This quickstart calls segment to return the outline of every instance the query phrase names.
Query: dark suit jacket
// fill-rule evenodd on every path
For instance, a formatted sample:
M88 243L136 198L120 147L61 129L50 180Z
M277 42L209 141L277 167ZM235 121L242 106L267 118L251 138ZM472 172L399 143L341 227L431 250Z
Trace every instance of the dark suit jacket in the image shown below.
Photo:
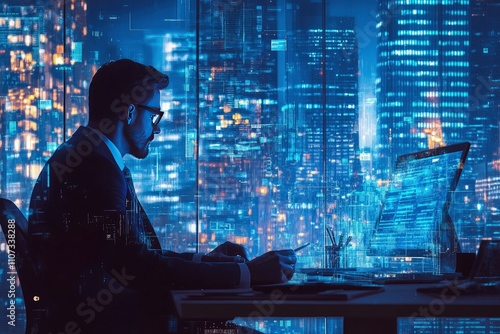
M233 288L239 286L240 268L234 263L197 263L184 259L182 254L149 249L145 241L136 234L139 224L144 224L146 230L153 230L141 207L142 219L126 219L127 204L136 199L128 189L125 178L104 142L86 127L80 127L68 141L59 147L44 167L33 190L30 206L29 233L35 260L48 293L49 314L45 323L53 333L65 332L98 333L143 333L166 332L164 315L172 313L169 291L176 288ZM151 243L156 245L157 239L154 231L148 236Z

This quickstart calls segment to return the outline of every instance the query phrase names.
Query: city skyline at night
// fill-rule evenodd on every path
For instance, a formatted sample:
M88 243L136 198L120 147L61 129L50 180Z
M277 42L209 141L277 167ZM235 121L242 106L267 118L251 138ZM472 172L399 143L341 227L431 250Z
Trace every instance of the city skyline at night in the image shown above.
M292 221L306 219L310 224L331 225L341 233L354 227L337 218L346 215L346 194L351 204L359 191L355 188L364 180L364 189L377 180L373 162L391 168L391 163L378 158L386 154L376 148L358 145L366 130L359 127L359 110L370 108L368 100L360 99L370 94L358 95L365 85L366 78L357 79L357 66L353 67L353 91L344 96L352 96L352 102L339 102L335 87L348 88L348 81L329 83L330 78L340 77L335 68L347 69L345 61L357 55L358 45L335 40L335 31L351 32L355 42L361 25L353 19L346 31L328 27L322 34L317 25L321 22L320 6L308 8L308 19L296 21L295 15L301 10L301 1L288 8L287 20L276 20L267 7L260 5L199 7L219 17L217 12L227 10L220 35L204 26L184 23L182 31L163 34L156 29L133 31L132 38L121 31L130 14L128 6L88 10L86 4L63 9L66 17L75 21L67 29L65 44L60 24L61 6L50 15L40 15L48 8L11 6L2 26L6 39L3 61L2 129L2 194L15 200L21 208L26 208L31 186L43 164L53 150L79 126L86 123L86 89L91 75L103 60L104 55L135 58L156 63L171 75L173 83L161 100L174 127L165 130L154 145L147 166L151 166L150 173L138 173L137 182L146 202L154 211L158 229L171 239L171 231L183 230L187 237L197 231L214 245L228 237L228 231L235 228L225 218L238 222L241 231L229 237L249 241L249 234L260 233L258 223L276 218L271 235L262 236L268 240ZM207 196L197 205L203 210L187 219L180 202L192 207L196 191ZM483 152L481 160L491 175L496 173L496 151L491 149L490 158ZM432 144L425 125L418 136L422 140L411 150L424 149ZM381 111L378 124L382 127L388 104L398 104L396 94L385 92L397 102L376 102ZM331 48L328 43L339 43L341 63L335 64L335 53L322 55L322 50ZM353 214L374 222L377 207ZM331 121L350 138L329 134ZM460 85L460 92L449 91L443 96L459 96L463 104L466 87ZM252 253L277 246L273 240L254 247ZM241 27L241 31L228 40L223 33L230 27ZM200 39L200 62L193 56L197 35ZM484 177L478 189L487 189L486 199L495 198L492 187L484 188ZM467 181L483 175L470 166ZM335 103L354 109L352 115L335 108ZM397 13L403 15L421 15L422 10L413 9ZM375 202L379 194L364 191L368 202ZM281 248L292 242L306 242L285 237ZM453 9L463 23L465 10ZM228 52L210 53L215 44ZM200 240L191 239L188 246L195 249ZM210 233L210 227L223 226L221 232ZM461 68L468 62L457 61L452 69ZM284 212L293 207L303 207L294 214ZM254 34L250 34L254 22L261 22ZM403 45L395 39L381 45ZM390 51L383 51L380 60L382 68L386 62L383 55ZM46 38L48 34L60 37L60 41ZM456 141L468 139L451 133ZM215 219L209 212L222 210ZM441 136L446 139L446 130L440 127ZM300 230L292 235L305 235L305 230ZM392 159L399 154L393 146ZM274 87L287 87L284 93ZM340 115L351 115L349 122ZM476 159L473 152L469 158L473 163ZM137 48L138 40L147 42ZM393 12L393 22L400 22ZM30 28L34 35L24 35ZM181 225L170 224L176 219ZM488 119L496 119L491 112ZM198 90L187 89L198 86Z
M500 237L500 173L499 140L500 104L500 2L496 0L367 1L359 2L359 10L325 1L291 0L220 1L206 0L177 1L164 8L160 1L149 0L139 5L130 0L103 2L93 0L71 1L49 0L30 5L12 1L0 7L0 196L13 200L26 216L32 189L42 167L56 148L87 122L87 96L90 79L100 65L112 59L127 58L152 65L170 76L170 86L161 93L162 131L151 145L149 156L142 160L124 159L133 172L136 189L164 248L176 251L207 252L226 240L243 244L253 256L273 249L292 248L311 243L299 256L300 267L321 267L326 265L327 228L343 238L352 237L352 242L342 250L340 267L372 267L374 259L366 254L397 155L467 141L471 143L470 153L449 211L464 251L475 252L482 238Z

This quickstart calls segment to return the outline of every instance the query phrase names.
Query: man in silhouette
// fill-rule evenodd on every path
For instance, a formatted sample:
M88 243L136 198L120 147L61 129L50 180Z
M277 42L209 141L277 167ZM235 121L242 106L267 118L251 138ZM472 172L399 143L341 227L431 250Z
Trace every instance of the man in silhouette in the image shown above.
M33 190L30 206L29 233L32 250L42 283L46 288L48 314L43 323L43 331L55 333L166 333L169 329L165 314L172 314L169 291L173 289L230 288L248 287L257 284L285 282L293 276L296 258L293 250L272 251L249 261L244 248L236 244L226 243L216 248L209 256L202 254L181 254L162 250L154 230L136 195L130 172L124 163L123 157L128 154L140 159L148 155L150 143L160 131L160 121L163 113L160 109L160 91L169 85L168 76L151 67L126 59L122 59L104 64L94 75L89 88L89 123L77 130L68 141L59 147L43 168ZM211 262L215 255L231 262Z

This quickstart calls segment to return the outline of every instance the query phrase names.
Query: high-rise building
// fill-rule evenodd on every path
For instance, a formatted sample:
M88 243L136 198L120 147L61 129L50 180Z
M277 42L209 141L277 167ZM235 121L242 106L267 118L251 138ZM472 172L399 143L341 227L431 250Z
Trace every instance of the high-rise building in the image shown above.
M294 226L287 229L296 233L288 237L299 242L301 238L319 246L308 252L308 257L300 257L309 266L320 265L323 258L323 247L325 243L325 227L334 225L337 236L345 227L341 218L347 213L346 206L339 204L346 199L345 195L354 189L352 177L359 169L357 128L358 108L358 52L354 17L344 17L322 16L321 2L295 1L286 4L286 19L278 19L279 28L287 33L275 42L278 55L278 68L284 68L283 75L278 75L278 87L286 87L285 94L278 93L278 102L280 109L278 123L283 126L278 136L280 157L279 168L282 172L280 179L281 193L277 211L285 213L287 218Z
M469 99L469 125L467 129L467 138L472 144L468 162L474 164L481 163L485 165L494 159L498 159L499 151L500 92L500 35L500 1L496 0L481 1L473 0L471 4L470 21L470 76Z
M358 77L359 77L357 36L355 30L355 21L353 17L333 17L328 20L326 34L326 88L326 148L326 185L338 184L341 194L352 192L360 182L356 176L360 173L359 152L358 110L359 88Z
M500 2L496 0L489 1L471 1L469 14L470 24L470 48L469 57L470 71L468 93L468 122L464 139L472 143L461 180L454 196L456 224L459 228L459 234L463 247L474 250L480 239L486 237L493 237L498 234L498 218L496 211L499 205L499 200L495 193L498 186L499 123L500 117L500 65L498 61L500 54Z
M440 0L422 1L418 0L400 1L378 0L378 21L377 49L378 59L378 76L376 84L378 122L377 127L377 158L378 166L377 171L383 178L387 178L397 156L403 154L465 140L465 127L467 119L469 82L469 0L454 1Z
M273 208L272 202L273 178L276 173L273 168L277 153L273 148L275 141L277 109L276 84L276 53L271 51L271 41L276 33L274 4L268 4L264 1L251 3L239 2L200 1L199 26L199 124L200 128L199 145L199 220L201 228L201 243L204 250L227 239L243 242L252 254L273 248L271 236L275 234L278 222L271 217Z
M332 27L326 30L318 29L310 29L299 33L296 40L299 58L296 66L301 69L298 77L303 80L303 84L298 84L293 88L298 98L298 105L302 113L301 117L306 134L305 139L304 150L308 155L303 158L302 165L308 174L326 175L321 179L329 189L325 192L330 196L328 202L332 202L334 193L345 193L352 189L352 179L358 146L357 129L358 105L358 64L357 43L354 28L354 18L329 18ZM316 94L321 90L324 94L322 99Z

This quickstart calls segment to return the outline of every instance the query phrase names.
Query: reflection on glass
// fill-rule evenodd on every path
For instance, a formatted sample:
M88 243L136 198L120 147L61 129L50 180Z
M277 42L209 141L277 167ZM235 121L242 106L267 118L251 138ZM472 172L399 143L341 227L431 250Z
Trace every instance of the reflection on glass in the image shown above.
M468 140L473 144L450 210L463 251L474 252L481 237L499 237L500 162L498 152L500 88L492 83L500 81L498 6L485 1L425 3L420 2L363 1L358 5L325 1L231 1L199 0L170 2L76 1L51 0L30 2L7 1L0 11L0 193L26 211L34 181L50 154L79 127L86 124L88 83L99 65L111 59L130 58L152 65L170 75L171 84L161 97L161 109L166 111L146 161L126 161L133 170L137 191L165 247L177 251L208 251L226 239L246 245L252 255L279 248L295 248L309 241L312 245L301 252L298 263L303 267L326 267L325 247L332 246L325 228L331 229L336 236L354 236L342 252L340 267L367 267L366 252L397 155Z

